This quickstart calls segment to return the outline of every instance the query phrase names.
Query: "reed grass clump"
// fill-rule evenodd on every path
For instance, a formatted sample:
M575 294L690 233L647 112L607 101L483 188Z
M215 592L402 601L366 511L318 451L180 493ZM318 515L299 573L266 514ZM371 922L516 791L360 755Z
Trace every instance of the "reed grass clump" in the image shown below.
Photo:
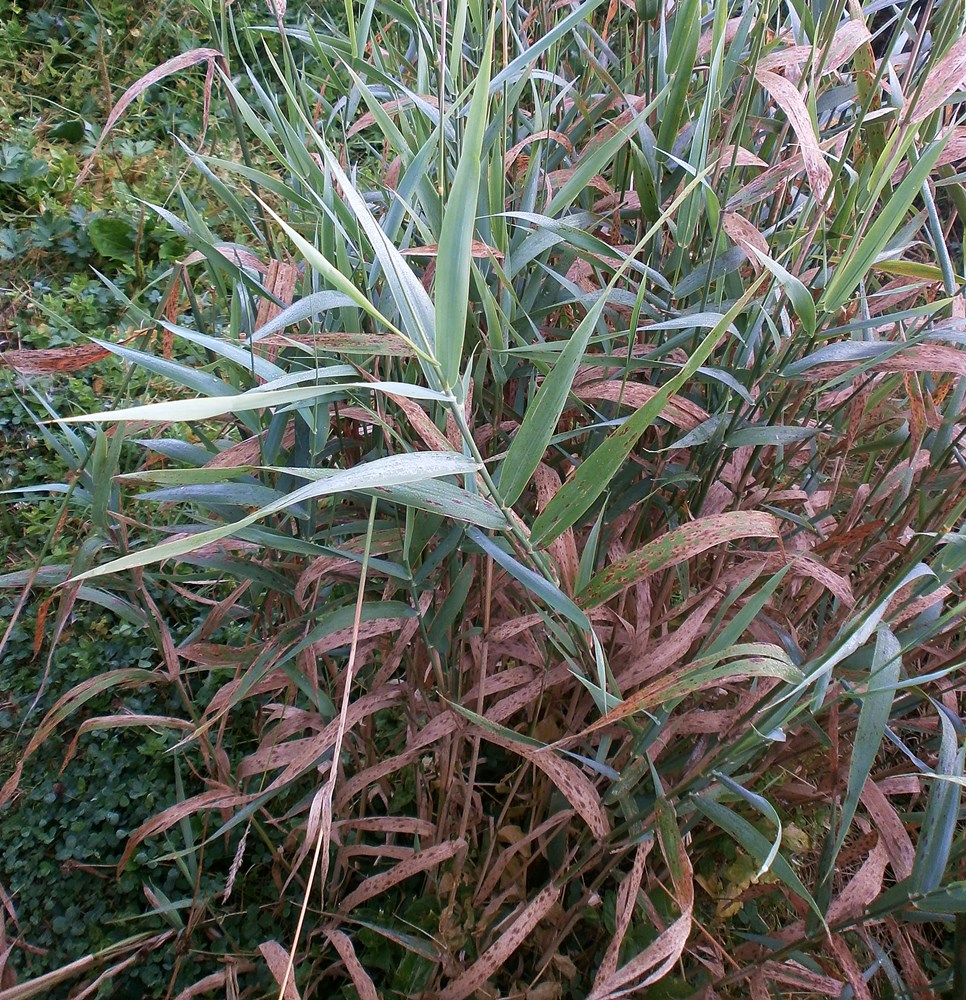
M961 439L966 376L961 177L966 10L955 0L894 20L895 40L883 47L858 3L702 2L509 6L379 0L296 21L275 0L262 27L235 30L231 8L207 7L211 38L130 87L101 138L160 76L203 69L204 97L230 107L235 157L177 147L223 207L202 213L186 194L153 209L191 248L166 278L159 309L125 299L129 325L95 347L152 376L153 394L45 425L75 465L69 495L86 511L92 535L71 564L43 567L62 609L90 600L138 608L158 650L150 667L99 673L71 691L35 727L24 761L55 732L140 725L168 733L171 758L193 760L194 784L130 834L118 870L146 846L196 877L181 901L148 896L160 947L188 949L209 966L195 983L173 977L167 996L332 996L709 997L961 995L963 730L962 703L966 485ZM164 717L124 714L125 691L162 686L181 706ZM197 604L192 626L165 620L157 596L174 591ZM141 938L77 974L121 977ZM117 713L80 720L93 690L116 692ZM141 449L132 470L118 466L123 441ZM1 794L16 797L20 763ZM244 918L254 906L275 930ZM28 981L8 996L40 995Z

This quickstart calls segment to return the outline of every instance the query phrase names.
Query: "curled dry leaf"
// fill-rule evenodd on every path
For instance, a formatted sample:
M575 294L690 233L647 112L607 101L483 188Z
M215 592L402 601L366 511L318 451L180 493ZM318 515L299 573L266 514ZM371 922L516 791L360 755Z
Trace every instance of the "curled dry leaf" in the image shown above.
M225 987L228 974L226 970L220 970L187 987L177 994L174 1000L193 1000L197 997Z
M59 699L45 716L21 754L13 770L0 790L0 806L6 804L17 792L26 762L50 737L57 729L60 723L78 708L97 695L109 691L116 691L157 683L160 675L154 671L138 668L123 668L97 675L78 684Z
M772 1000L772 995L765 983L763 973L759 969L754 971L748 981L751 1000Z
M343 551L357 555L359 559L353 559L347 556L325 555L312 560L298 578L293 596L297 603L304 606L309 596L310 588L330 575L353 578L358 578L361 572L361 557L365 547L364 543L348 543ZM380 532L374 534L369 547L370 556L384 556L399 549L399 540L394 532ZM402 619L408 623L412 619Z
M404 413L427 447L432 450L447 452L451 451L450 444L444 433L438 429L426 412L416 401L386 392L387 398L391 399Z
M547 182L552 190L558 191L576 174L576 168L554 170L546 176ZM586 184L606 197L610 197L614 195L613 189L601 175L597 174L587 180Z
M166 729L178 729L189 732L194 727L188 721L171 717L131 713L114 716L97 717L85 720L79 727L70 743L61 766L61 775L76 753L80 738L88 732L134 727L142 727Z
M388 115L394 114L406 109L419 106L410 97L386 102L381 105L381 110ZM348 129L347 138L352 137L364 129L376 123L376 116L371 112L366 112ZM434 109L438 109L438 101L436 97L429 95L419 95L419 100Z
M566 685L573 676L568 665L561 665L547 672L541 671L534 674L529 682L492 706L487 713L487 719L500 724L505 723L519 712L527 709L546 693L562 685Z
M249 250L238 244L228 242L213 244L213 249L230 262L240 267L247 268L265 275L269 270L269 266ZM181 262L184 267L203 262L208 259L203 252L197 250L192 252Z
M528 136L509 149L504 156L504 168L508 170L524 150L533 143L552 139L564 147L570 156L575 152L573 146L566 134L550 129L543 131Z
M258 793L245 794L236 792L230 789L221 788L209 790L183 800L151 817L130 835L124 851L117 865L118 874L122 873L137 846L147 838L160 834L182 820L198 812L216 809L225 810L245 805L256 798Z
M900 599L891 601L887 616L889 621L893 628L916 617L936 605L940 604L953 594L952 588L942 585L929 593L909 602L908 594L896 596Z
M112 110L94 150L79 173L75 183L75 187L83 183L92 169L97 156L110 133L131 103L154 84L191 66L204 62L208 64L209 70L217 64L228 70L225 58L220 51L210 48L198 48L173 57L143 76L126 90ZM206 104L210 87L206 84ZM207 126L207 114L203 125Z

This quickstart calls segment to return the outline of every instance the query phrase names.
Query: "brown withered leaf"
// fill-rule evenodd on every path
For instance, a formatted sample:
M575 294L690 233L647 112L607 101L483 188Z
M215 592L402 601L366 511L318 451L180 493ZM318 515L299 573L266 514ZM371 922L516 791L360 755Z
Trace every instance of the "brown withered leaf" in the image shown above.
M620 403L629 407L637 409L645 405L659 390L655 387L647 384L630 381L623 382L614 380L574 385L573 394L582 400L603 400ZM691 430L710 417L703 408L684 397L670 396L660 414L661 418L684 430Z
M709 28L700 36L696 53L697 59L703 59L710 55L714 37L715 28ZM731 43L740 29L743 20L740 16L726 20L724 34L724 41L726 46Z
M424 749L444 740L459 728L461 721L454 712L447 710L439 714L408 740L405 751L392 757L382 759L364 770L353 775L338 788L336 808L341 811L356 795L373 786L382 779L406 766L416 759Z
M756 273L760 273L764 265L754 253L748 252L749 247L754 247L767 257L771 257L768 242L756 227L744 217L732 212L725 212L722 216L722 227L730 239L745 252L752 267Z
M356 889L343 898L339 904L340 912L347 913L362 903L383 893L408 878L434 868L452 858L460 851L465 849L467 845L465 840L458 838L428 848L401 862L388 871L368 878Z
M643 879L646 859L655 841L649 838L640 842L635 853L632 869L625 877L618 891L616 908L615 931L599 967L594 984L594 992L598 992L601 988L617 971L620 949L637 904L637 895Z
M858 871L842 890L829 907L827 915L828 924L833 924L860 916L865 909L881 892L886 867L889 863L889 858L882 844L878 841Z
M763 964L762 971L766 979L825 997L838 997L845 983L832 977L816 973L797 962L790 960L785 962L768 961Z
M202 47L182 53L168 60L146 74L128 88L117 102L110 114L93 151L75 180L75 187L79 186L87 178L102 147L112 130L131 103L152 85L184 69L203 62L209 63L209 75L205 88L205 106L206 113L210 91L211 71L216 63L227 69L224 55L216 49ZM207 127L207 112L204 117L203 127Z
M257 948L264 959L279 987L285 982L285 989L281 1000L302 1000L296 987L293 974L287 974L289 963L289 953L277 941L270 940L260 944Z
M570 528L552 542L549 549L557 567L566 593L573 594L579 563L579 559L574 531ZM534 483L536 488L538 511L542 511L561 488L561 481L557 472L542 462L534 472Z
M662 931L655 940L629 961L602 981L598 979L588 1000L607 1000L641 990L664 977L679 960L687 943L693 925L694 890L693 869L673 812L664 800L659 800L656 810L658 816L657 835L671 876L674 900L681 915ZM636 903L636 894L631 905Z
M278 302L267 296L261 296L255 323L255 330L260 330L292 303L296 285L300 275L298 267L272 258L263 283L265 288ZM270 357L276 352L270 348Z
M894 942L904 977L912 995L923 1000L938 1000L938 996L930 985L929 979L921 964L921 957L910 941L908 927L901 928L895 918L889 916L884 923L890 941Z
M840 934L833 934L827 939L829 944L841 970L852 989L854 1000L873 1000L872 994L863 977L862 971L855 959L844 937Z
M248 268L257 271L261 274L266 274L270 267L264 263L258 257L242 246L232 243L215 243L212 248L230 262L240 267ZM181 263L185 267L207 260L205 254L200 251L192 251Z
M584 821L597 839L603 841L609 830L609 824L601 803L599 793L593 784L576 765L557 756L553 750L540 748L508 738L493 730L481 727L473 727L476 734L523 758L545 773Z
M504 259L503 252L478 240L472 240L471 245L471 256L476 259L494 259L500 261ZM402 255L409 256L438 257L439 251L438 243L423 246L408 248L401 251Z
M957 126L953 128L952 133L934 165L933 172L944 166L966 159L966 126ZM907 161L900 165L895 172L895 182L899 181L907 174L911 164ZM961 296L956 296L955 302L961 301Z
M801 172L804 167L804 159L801 153L794 153L765 170L742 187L730 197L726 205L727 211L734 211L754 205L774 195L776 188Z
M575 814L573 810L565 809L553 815L528 833L514 840L496 859L474 893L473 902L474 906L481 907L485 905L501 882L508 865L518 853L527 852L532 844L551 833L554 829L569 821Z
M418 106L412 99L407 97L382 103L380 109L388 115L394 114L402 110ZM377 122L376 116L371 112L367 112L360 117L350 128L347 134L348 139ZM420 101L433 108L438 108L438 101L436 97L429 95L419 95Z
M192 1000L196 997L211 993L225 987L228 974L227 970L220 970L186 987L176 996L174 1000Z
M928 75L917 103L909 120L911 124L916 124L924 120L944 105L966 82L966 35L959 38L932 69Z
M354 817L336 821L333 825L334 830L350 829L361 832L373 832L383 834L401 834L429 838L434 835L436 828L435 824L426 819L405 816Z
M484 953L480 958L439 994L439 1000L465 1000L481 987L492 974L505 966L508 960L559 900L562 889L551 883L532 900L503 933Z
M628 587L649 575L673 567L713 547L731 541L747 537L780 538L779 522L776 517L765 512L749 511L732 511L697 519L687 523L658 538L597 574L579 596L584 609L594 608L616 596Z
M552 139L564 147L571 156L575 149L566 134L550 129L548 129L528 136L509 149L504 156L504 168L508 170L524 150L533 143Z
M832 179L832 172L822 153L812 120L802 96L792 83L780 75L763 70L755 73L756 79L770 94L785 113L797 138L814 198L819 205L823 205Z
M797 66L802 64L810 58L813 50L812 46L794 44L780 48L761 57L755 65L756 71L769 72L776 72L781 71L791 66Z
M860 46L866 43L871 37L869 30L861 20L853 19L836 28L832 41L824 55L816 53L814 58L817 63L821 59L823 72L830 73L838 69L846 63ZM756 65L756 70L773 71L801 65L813 57L814 47L806 45L791 45L770 53L762 58Z
M866 367L870 370L893 373L916 372L928 372L949 373L961 376L966 375L966 352L952 347L924 344L916 344L903 349L901 353L885 358L869 362ZM819 364L802 373L801 377L807 381L821 380L850 371L863 363L849 362L831 362L826 364Z
M356 954L354 946L350 938L342 931L333 928L325 930L325 935L335 948L346 967L360 1000L381 1000L372 979L366 971Z
M225 788L215 789L213 788L181 801L151 817L133 832L129 838L124 851L117 865L119 875L123 871L137 846L146 839L161 833L195 813L216 809L231 809L245 805L257 797L258 793L244 794Z
M716 157L713 153L709 154L709 164L715 163L720 167L730 167L733 162L736 167L753 167L766 169L769 163L744 147L727 144L722 146Z
M393 334L349 332L328 332L315 334L273 334L263 338L258 342L273 347L301 347L311 350L339 353L348 355L410 357L414 353L412 347L402 338Z
M66 348L60 348L29 350L11 350L0 353L0 364L6 365L21 374L60 374L76 372L109 356L109 351L95 344L90 344Z
M863 806L875 822L879 835L879 841L888 856L889 862L897 879L901 880L911 876L915 857L915 848L907 830L898 813L887 797L876 783L869 778L863 787L860 798Z
M278 743L272 732L255 751L240 762L236 772L239 780L284 768L265 790L277 790L310 770L317 763L324 753L335 745L339 727L339 719L334 719L315 736ZM351 703L346 716L345 729L349 731L362 720L379 711L398 703L402 696L401 690L384 689L366 694Z
M833 38L826 55L823 68L823 72L830 72L838 69L845 64L860 47L869 42L872 36L866 24L861 19L855 18L836 28Z
M227 448L205 463L204 468L233 468L258 465L261 458L261 444L268 431L263 431ZM293 447L295 440L295 428L290 426L285 431L280 447L284 452Z

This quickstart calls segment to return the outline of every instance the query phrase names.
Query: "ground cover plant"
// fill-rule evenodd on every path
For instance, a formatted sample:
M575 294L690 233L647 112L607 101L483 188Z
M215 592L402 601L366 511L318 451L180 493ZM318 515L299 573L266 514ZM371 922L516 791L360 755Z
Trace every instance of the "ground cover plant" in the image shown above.
M5 887L6 997L144 995L136 972L165 955L159 996L725 997L962 995L966 981L961 795L966 481L959 420L966 394L961 99L966 70L965 5L713 3L503 6L390 2L294 12L275 0L259 22L199 1L207 36L118 99L101 143L153 82L183 73L235 129L231 157L187 140L175 147L196 178L150 212L184 244L156 302L106 276L122 322L72 359L114 365L133 380L87 415L46 410L42 433L69 467L60 508L90 528L83 545L3 580L43 594L50 646L62 645L72 615L107 614L150 635L141 664L93 668L29 718L0 795L8 811L25 808L24 773L52 749L67 759L59 782L139 733L176 776L136 822L97 850L122 880L144 871L141 919L114 923L69 965L29 968L17 894ZM27 390L36 354L6 356ZM92 184L104 162L97 147L79 177ZM12 623L6 646L28 642Z

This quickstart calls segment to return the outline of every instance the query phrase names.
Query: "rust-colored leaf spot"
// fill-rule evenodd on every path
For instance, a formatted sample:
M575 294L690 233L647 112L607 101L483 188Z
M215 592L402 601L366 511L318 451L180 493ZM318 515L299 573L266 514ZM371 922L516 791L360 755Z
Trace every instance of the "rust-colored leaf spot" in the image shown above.
M773 515L754 511L732 511L703 518L687 523L615 562L593 578L580 596L582 605L586 609L597 607L639 581L661 570L675 566L717 545L745 537L779 537L779 522Z

